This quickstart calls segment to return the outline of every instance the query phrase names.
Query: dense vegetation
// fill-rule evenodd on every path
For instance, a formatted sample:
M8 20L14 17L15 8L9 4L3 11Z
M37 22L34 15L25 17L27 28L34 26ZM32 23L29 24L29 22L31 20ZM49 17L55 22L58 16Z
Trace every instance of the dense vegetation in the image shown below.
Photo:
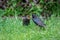
M14 16L12 15L16 16L14 15L20 15L21 14L22 15L29 14L29 15L33 13L40 14L38 15L44 14L46 17L48 13L48 15L50 15L54 14L55 15L60 15L59 10L60 5L59 7L59 1L55 0L53 0L47 1L49 0L45 1L47 0L43 1L44 0L36 1L36 2L31 0L30 2L30 0L28 1L16 0L8 0L7 5L6 3L7 6L5 10L0 10L0 11L4 13L1 13L1 16L5 16L3 15L10 16L8 15Z
M55 0L46 1L42 1L44 0L37 1L37 3L31 0L27 3L28 2L24 2L21 0L8 0L8 2L6 4L6 8L5 9L1 9L0 7L0 40L60 40L60 1L59 0L57 1L58 0L53 1ZM40 16L51 17L47 20L46 18L45 20L41 18L46 25L44 30L43 28L42 28L34 24L34 22L33 22L31 17L30 19L30 25L26 26L23 26L22 21L22 17L20 17L26 14L30 15L30 17L32 13L36 13L38 16L42 15Z

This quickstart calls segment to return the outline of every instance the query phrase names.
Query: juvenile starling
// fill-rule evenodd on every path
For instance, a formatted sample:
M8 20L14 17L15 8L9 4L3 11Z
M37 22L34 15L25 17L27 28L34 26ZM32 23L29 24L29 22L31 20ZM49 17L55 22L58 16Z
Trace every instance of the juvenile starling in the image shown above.
M45 25L41 20L41 18L40 20L36 14L32 14L32 19L35 24L41 27L44 27Z
M23 25L27 25L27 27L30 23L30 18L27 14L27 16L23 16Z

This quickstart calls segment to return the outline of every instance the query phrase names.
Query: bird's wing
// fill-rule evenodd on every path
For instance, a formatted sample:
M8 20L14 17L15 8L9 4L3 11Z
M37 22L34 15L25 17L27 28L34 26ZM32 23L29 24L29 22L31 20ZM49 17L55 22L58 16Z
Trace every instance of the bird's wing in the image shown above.
M36 18L37 19L33 19L34 21L35 22L39 25L43 26L44 24L40 19Z

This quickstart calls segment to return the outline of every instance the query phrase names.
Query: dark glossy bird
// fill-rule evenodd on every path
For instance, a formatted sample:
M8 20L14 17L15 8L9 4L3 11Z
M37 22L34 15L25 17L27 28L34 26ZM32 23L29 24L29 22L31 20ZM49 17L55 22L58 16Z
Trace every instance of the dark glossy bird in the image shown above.
M45 27L45 25L40 18L37 18L39 17L35 14L32 14L32 19L35 24L41 27Z

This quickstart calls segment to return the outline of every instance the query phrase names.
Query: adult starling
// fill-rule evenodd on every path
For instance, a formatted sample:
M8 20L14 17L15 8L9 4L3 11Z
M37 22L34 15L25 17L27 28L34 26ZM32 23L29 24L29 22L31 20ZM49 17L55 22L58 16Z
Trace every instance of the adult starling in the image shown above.
M35 24L41 27L44 27L45 25L41 20L41 18L40 20L36 14L32 14L32 19Z

